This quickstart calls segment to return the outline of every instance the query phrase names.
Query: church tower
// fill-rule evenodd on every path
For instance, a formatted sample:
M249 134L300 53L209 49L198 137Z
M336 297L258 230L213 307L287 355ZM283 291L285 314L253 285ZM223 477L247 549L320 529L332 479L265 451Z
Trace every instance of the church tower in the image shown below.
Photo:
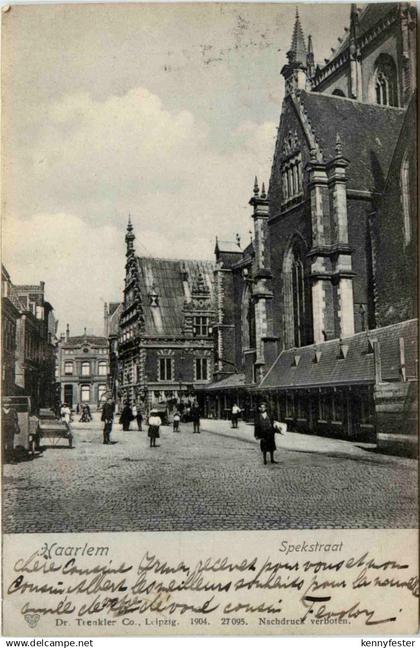
M307 84L307 69L313 60L313 52L311 51L308 57L308 51L305 42L302 26L300 20L298 9L296 9L296 15L290 50L287 53L288 63L282 68L281 73L285 80L286 90L286 95L298 89L305 89ZM312 42L310 38L308 45L312 48Z

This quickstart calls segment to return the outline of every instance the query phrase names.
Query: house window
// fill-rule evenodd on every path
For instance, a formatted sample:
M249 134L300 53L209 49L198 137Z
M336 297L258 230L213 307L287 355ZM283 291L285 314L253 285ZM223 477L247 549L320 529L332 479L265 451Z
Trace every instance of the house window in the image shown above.
M200 336L208 336L208 317L202 316L195 316L193 319L193 334L195 337Z
M400 173L401 187L401 196L403 212L403 225L405 246L410 243L412 236L411 226L410 209L410 189L409 172L410 172L408 156L405 156L404 160L403 160Z
M285 409L286 417L291 418L294 416L294 395L292 394L288 394L286 395L285 404Z
M102 376L106 376L107 374L107 362L101 361L100 361L98 365L98 374Z
M90 376L90 362L82 362L81 368L82 372L82 376Z
M159 358L159 380L164 381L168 381L172 380L172 358Z
M82 385L81 390L81 400L82 402L86 402L90 401L90 386L88 385Z
M195 361L195 368L196 380L208 380L208 362L207 358L196 358Z
M101 383L98 387L98 401L100 402L105 400L105 395L107 390L106 385L102 384Z
M343 394L339 392L335 393L332 399L332 420L336 422L343 422Z
M64 364L64 374L67 375L73 375L73 362L70 361L66 361Z

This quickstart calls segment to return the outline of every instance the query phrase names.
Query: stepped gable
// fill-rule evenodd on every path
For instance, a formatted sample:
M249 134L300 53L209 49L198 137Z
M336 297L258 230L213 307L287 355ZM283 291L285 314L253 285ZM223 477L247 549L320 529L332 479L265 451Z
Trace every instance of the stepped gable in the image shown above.
M311 123L325 162L335 157L336 138L338 133L341 140L344 156L350 163L347 172L347 188L368 191L382 191L402 125L405 111L397 108L364 103L340 97L312 92L300 91L298 97L301 105Z
M139 272L139 288L144 311L144 334L152 336L183 336L185 303L192 303L192 295L202 283L207 290L203 295L205 299L209 299L209 308L214 308L214 284L213 273L215 269L214 265L211 261L191 260L177 260L148 257L137 257Z

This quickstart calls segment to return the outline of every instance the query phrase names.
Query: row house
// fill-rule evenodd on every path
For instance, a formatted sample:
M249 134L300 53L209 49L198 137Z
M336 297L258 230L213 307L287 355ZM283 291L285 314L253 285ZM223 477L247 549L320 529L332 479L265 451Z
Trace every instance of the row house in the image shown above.
M51 304L45 300L45 286L43 281L38 285L14 285L6 268L2 265L2 348L3 352L2 369L2 394L6 396L29 396L31 400L31 407L34 412L41 407L53 406L56 392L55 375L56 329L57 325Z

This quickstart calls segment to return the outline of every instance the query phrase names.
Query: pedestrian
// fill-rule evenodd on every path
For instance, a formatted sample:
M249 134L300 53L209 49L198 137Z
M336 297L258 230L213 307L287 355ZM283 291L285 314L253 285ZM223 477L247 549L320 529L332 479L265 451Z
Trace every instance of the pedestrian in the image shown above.
M102 414L101 419L104 423L103 436L103 444L110 444L110 436L112 429L115 406L111 398L108 398L104 405L102 409Z
M67 424L68 425L70 424L71 418L71 410L67 403L63 403L60 412L61 420Z
M179 432L179 428L181 417L180 412L177 410L176 410L173 417L173 432Z
M283 433L284 425L274 420L272 416L268 412L266 403L262 402L255 419L255 429L254 433L256 439L260 440L260 448L263 455L264 464L267 464L267 453L269 453L272 464L277 463L274 459L274 451L276 450L275 437L275 433L278 432Z
M3 458L4 462L13 460L14 455L14 436L20 432L17 413L15 408L10 406L7 402L2 406L2 436Z
M79 418L79 422L88 422L92 420L92 418L90 414L90 409L88 405L86 404L85 403L82 407L82 414L80 420Z
M238 421L241 410L237 404L236 401L232 407L231 414L232 428L237 429L238 427Z
M140 431L142 431L142 429L143 415L140 409L140 407L137 408L136 416L135 416L139 432Z
M193 423L193 433L200 433L200 411L199 406L197 402L194 402L191 408L190 412L190 416Z
M126 402L120 416L120 423L123 427L123 431L128 431L131 421L134 419L133 412L129 404L129 402Z
M148 436L150 439L150 447L156 447L156 438L160 438L159 429L162 423L161 419L158 414L157 410L152 409L148 420Z

